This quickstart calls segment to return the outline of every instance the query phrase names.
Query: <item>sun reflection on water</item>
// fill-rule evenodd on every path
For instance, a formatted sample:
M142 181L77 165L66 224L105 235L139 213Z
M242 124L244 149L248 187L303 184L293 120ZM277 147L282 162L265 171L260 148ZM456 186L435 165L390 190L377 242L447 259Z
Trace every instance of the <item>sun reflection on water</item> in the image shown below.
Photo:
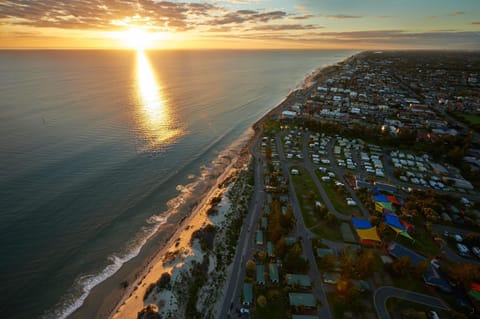
M174 127L174 122L169 107L168 102L162 94L162 91L149 60L144 51L138 49L137 53L136 74L136 80L137 96L139 104L139 109L141 116L141 124L144 137L147 142L149 147L154 147L168 142L181 134L180 130Z

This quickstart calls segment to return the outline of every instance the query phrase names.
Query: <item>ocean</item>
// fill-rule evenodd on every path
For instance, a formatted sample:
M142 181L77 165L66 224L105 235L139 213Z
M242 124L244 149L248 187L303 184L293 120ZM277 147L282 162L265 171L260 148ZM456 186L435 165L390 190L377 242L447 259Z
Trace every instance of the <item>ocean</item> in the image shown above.
M137 270L177 227L180 218L189 212L198 200L212 185L215 174L248 136L251 125L277 104L292 90L301 85L304 78L317 68L338 62L354 54L350 51L107 51L34 50L30 51L0 51L0 318L66 318L79 308L93 318L104 312L112 291L120 289L119 283Z

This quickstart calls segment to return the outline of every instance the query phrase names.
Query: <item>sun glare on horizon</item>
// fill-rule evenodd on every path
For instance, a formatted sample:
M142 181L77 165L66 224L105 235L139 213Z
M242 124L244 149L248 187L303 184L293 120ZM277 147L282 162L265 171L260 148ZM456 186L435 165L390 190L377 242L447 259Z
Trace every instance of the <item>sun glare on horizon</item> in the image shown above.
M122 32L120 36L123 41L123 45L131 49L142 50L153 48L159 38L158 34L149 32L142 28L138 27L132 27L126 31Z

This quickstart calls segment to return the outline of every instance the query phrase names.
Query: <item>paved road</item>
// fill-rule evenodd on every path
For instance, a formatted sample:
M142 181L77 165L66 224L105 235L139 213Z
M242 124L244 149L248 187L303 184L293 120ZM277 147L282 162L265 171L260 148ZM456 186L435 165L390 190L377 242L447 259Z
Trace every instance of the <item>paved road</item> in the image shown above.
M233 262L229 278L227 279L228 283L223 299L223 305L217 317L223 319L240 307L240 296L243 285L243 279L245 276L245 265L247 260L251 257L253 250L253 234L256 223L258 223L266 197L264 189L263 174L263 164L264 158L257 151L262 133L262 127L257 126L259 122L254 124L254 127L257 131L252 144L249 150L253 157L255 164L255 188L253 197L249 207L249 212L245 220L239 237L237 249ZM316 87L315 83L299 97L294 94L290 96L283 102L281 107L274 109L269 116L276 116L286 108L309 97L312 91ZM307 232L300 234L303 238L308 238ZM327 318L332 318L328 308ZM327 304L325 297L322 303ZM313 268L317 269L315 265L311 264ZM310 244L309 240L306 241Z
M283 146L281 141L282 133L278 133L276 137L277 141L277 148L282 165L285 167L285 176L290 176L290 168L293 166L299 166L303 167L308 170L321 195L323 202L326 206L330 212L331 212L338 218L342 220L350 220L351 216L344 215L338 212L333 205L318 179L314 171L314 168L312 164L308 165L307 161L301 162L287 162L283 150ZM306 153L304 158L307 158ZM292 185L294 184L290 183Z
M472 253L471 258L465 258L457 254L457 252L449 246L445 239L443 235L444 231L448 231L451 234L460 234L463 236L469 233L472 233L472 231L457 228L449 226L440 225L436 225L436 224L431 226L439 236L442 237L443 243L442 252L448 259L457 263L463 264L468 263L478 265L480 265L480 260Z
M412 184L399 180L395 177L393 173L394 169L390 162L390 154L389 150L385 149L383 151L383 158L384 168L386 179L394 184L398 187L411 188L423 190L432 190L432 188L421 185ZM476 201L480 200L480 194L466 194L457 192L441 190L437 189L435 192L442 194L446 194L455 196L460 197L465 197L472 201Z
M411 302L423 304L433 308L438 308L446 310L449 310L448 306L441 300L435 297L417 293L410 291L390 286L385 286L379 288L375 290L374 295L374 305L376 309L377 313L379 319L391 319L386 307L386 303L388 298L397 298L409 301Z
M227 314L234 312L240 305L240 296L243 285L243 279L245 276L245 265L252 253L253 239L252 235L261 214L265 197L263 178L263 158L257 154L257 149L262 131L258 131L255 136L255 140L250 149L252 155L255 162L255 186L253 198L248 209L248 213L244 221L242 229L239 238L237 248L229 278L227 278L228 284L223 297L223 305L221 310L218 315L219 319L227 318Z
M337 167L335 158L333 154L333 150L336 140L334 137L327 146L327 150L328 158L331 164L329 169L336 174L336 176L344 186L350 195L351 198L354 199L363 216L368 218L370 216L369 212L363 204L357 197L355 192L345 181L343 177L347 170ZM314 173L314 167L309 158L308 159L308 164L306 164L310 166L310 171ZM307 155L308 152L307 147L307 143L305 143L304 147L304 151ZM315 173L312 174L316 177Z
M295 233L297 237L301 238L302 248L310 266L309 274L313 283L313 292L315 297L320 301L322 306L319 310L319 318L332 319L333 317L330 309L321 277L319 273L310 239L310 238L314 236L305 226L297 195L295 191L293 182L289 183L290 200L294 215L296 219ZM286 176L292 182L289 165L285 158L281 141L281 136L277 134L276 138L277 142L277 149L284 173L285 178Z

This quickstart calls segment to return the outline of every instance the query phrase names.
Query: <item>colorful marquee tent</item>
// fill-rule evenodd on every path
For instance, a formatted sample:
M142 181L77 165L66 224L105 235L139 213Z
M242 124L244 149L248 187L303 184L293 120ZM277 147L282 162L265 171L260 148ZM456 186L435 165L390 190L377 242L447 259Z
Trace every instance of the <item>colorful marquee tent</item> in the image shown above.
M373 227L368 219L360 219L353 217L352 218L352 222L355 229L368 229Z
M384 203L389 203L389 201L386 195L382 194L378 194L374 196L374 200L377 202Z
M393 212L393 207L391 203L387 202L377 202L379 201L375 202L375 210L380 213L384 213L385 209L387 211Z
M391 214L386 214L384 215L386 224L391 227L395 228L401 231L405 231L406 229L407 228L403 225L398 217L398 216Z
M365 229L356 229L356 231L362 242L381 242L381 240L377 233L376 228L377 227L371 227L373 228Z

